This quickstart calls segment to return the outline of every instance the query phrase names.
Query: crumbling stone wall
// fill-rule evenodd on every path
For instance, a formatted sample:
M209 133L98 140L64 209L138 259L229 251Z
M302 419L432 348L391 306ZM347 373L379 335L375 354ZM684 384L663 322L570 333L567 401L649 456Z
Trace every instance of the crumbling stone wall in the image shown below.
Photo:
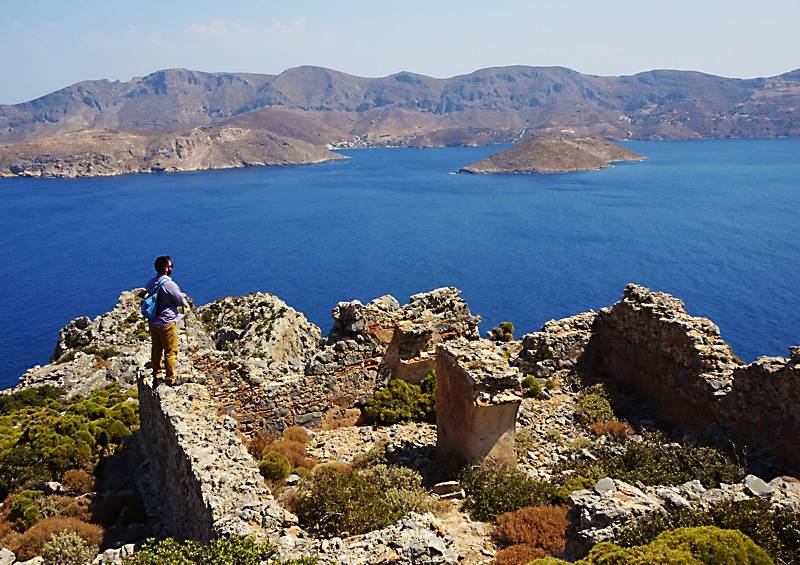
M666 294L635 285L628 285L621 300L610 308L600 312L594 347L598 352L596 370L638 392L662 418L679 423L685 429L700 430L716 421L715 400L730 390L733 370L737 365L730 347L722 340L718 327L708 319L689 315L682 301Z
M148 473L158 498L145 501L151 511L157 507L163 529L177 538L206 541L215 537L235 534L275 537L279 532L285 516L284 510L271 496L254 462L235 432L236 423L232 418L218 415L216 404L204 386L192 383L173 388L163 385L153 389L149 378L139 381L139 395L142 437L148 460Z
M330 334L316 350L307 352L305 357L296 357L282 363L264 356L260 358L239 356L231 352L205 352L194 361L201 380L209 389L223 411L237 420L245 433L251 434L262 429L278 431L295 424L312 427L318 426L328 411L350 406L369 397L375 389L392 377L408 376L400 367L386 362L387 351L396 343L398 353L402 349L404 360L422 357L432 360L435 354L435 344L461 337L478 339L477 326L481 318L473 316L455 288L440 288L429 292L413 295L409 303L402 307L392 296L382 296L366 304L356 301L339 303L333 310L334 325ZM398 327L412 326L427 337L424 343L407 356L404 338L395 339Z
M733 436L752 446L766 447L794 473L800 475L800 347L790 347L788 358L770 357L761 357L751 364L734 369L731 390L714 405L716 417L732 432Z
M516 416L522 398L518 395L520 375L518 369L510 366L489 340L468 341L463 339L438 346L436 358L437 389L436 394L437 416L437 451L439 455L460 465L471 465L490 459L509 467L516 467L516 455L514 449Z
M800 474L800 450L796 439L800 436L800 348L790 348L790 358L763 357L748 365L742 365L721 337L718 327L706 318L690 316L682 301L669 295L631 284L626 287L622 299L610 308L546 323L542 330L523 337L523 350L513 363L526 372L542 378L560 370L585 372L592 377L618 382L639 394L660 417L689 432L702 432L709 426L717 426L740 447L766 451L788 472Z

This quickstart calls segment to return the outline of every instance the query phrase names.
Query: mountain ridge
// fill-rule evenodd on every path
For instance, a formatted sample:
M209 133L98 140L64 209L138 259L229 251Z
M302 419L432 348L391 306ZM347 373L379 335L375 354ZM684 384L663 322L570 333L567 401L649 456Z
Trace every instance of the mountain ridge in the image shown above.
M576 125L576 116L561 106L577 105L586 118L595 123L606 113L624 114L632 120L632 137L716 137L732 134L707 128L669 128L667 117L656 112L658 128L653 131L652 116L643 110L653 105L698 116L712 112L728 116L738 105L748 117L760 106L761 117L775 112L776 99L788 98L778 111L794 107L793 102L800 98L800 69L770 77L749 79L727 78L700 72L660 69L616 77L583 74L565 67L534 67L520 65L480 69L468 74L441 79L405 71L377 78L361 77L322 67L304 66L291 68L276 75L248 73L209 73L184 69L164 69L126 82L103 79L79 82L22 104L0 106L0 141L18 141L53 133L99 128L176 131L234 118L271 106L312 112L333 111L364 113L381 109L403 109L441 116L472 110L518 113L528 122L537 121L526 115L559 106L554 125ZM796 128L785 124L760 133L765 136L800 134ZM752 125L734 136L758 136Z

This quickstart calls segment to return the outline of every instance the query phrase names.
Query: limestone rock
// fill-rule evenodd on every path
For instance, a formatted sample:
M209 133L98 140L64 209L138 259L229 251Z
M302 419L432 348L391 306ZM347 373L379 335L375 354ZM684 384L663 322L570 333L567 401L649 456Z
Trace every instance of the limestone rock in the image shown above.
M284 363L294 358L304 359L313 351L318 348L321 335L319 328L306 320L304 315L296 311L279 298L269 293L253 293L246 296L225 298L211 303L200 308L197 313L207 330L211 334L218 349L229 351L239 356L261 358L268 362Z

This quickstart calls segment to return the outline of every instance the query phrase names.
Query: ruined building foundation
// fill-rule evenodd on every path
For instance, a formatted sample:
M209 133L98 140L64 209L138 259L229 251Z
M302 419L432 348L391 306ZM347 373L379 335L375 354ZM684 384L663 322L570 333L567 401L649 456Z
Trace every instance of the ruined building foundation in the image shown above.
M437 450L439 455L462 465L478 464L485 459L490 459L509 467L517 466L514 448L516 415L522 399L519 395L519 370L510 366L507 361L488 340L458 340L445 344L441 344L437 349L435 366L437 378Z

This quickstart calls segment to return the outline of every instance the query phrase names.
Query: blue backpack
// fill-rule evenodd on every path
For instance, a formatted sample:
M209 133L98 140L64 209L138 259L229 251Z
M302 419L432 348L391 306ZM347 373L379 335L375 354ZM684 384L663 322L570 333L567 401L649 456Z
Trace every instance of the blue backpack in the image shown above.
M147 295L140 307L140 312L147 320L152 321L157 317L157 303L158 293L164 283L171 279L165 276L165 277L161 279Z

